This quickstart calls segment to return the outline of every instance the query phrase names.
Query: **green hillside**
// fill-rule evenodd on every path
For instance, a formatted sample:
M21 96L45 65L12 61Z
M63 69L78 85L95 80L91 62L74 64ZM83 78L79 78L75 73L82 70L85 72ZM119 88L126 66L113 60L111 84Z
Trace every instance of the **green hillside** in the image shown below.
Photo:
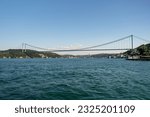
M133 55L146 56L150 56L150 44L145 44L147 45L142 45L132 50L130 50L124 53L126 55Z
M56 58L61 57L61 56L55 53L47 52L43 52L31 50L27 50L26 52L22 52L22 50L20 49L8 49L10 50L0 51L0 58Z

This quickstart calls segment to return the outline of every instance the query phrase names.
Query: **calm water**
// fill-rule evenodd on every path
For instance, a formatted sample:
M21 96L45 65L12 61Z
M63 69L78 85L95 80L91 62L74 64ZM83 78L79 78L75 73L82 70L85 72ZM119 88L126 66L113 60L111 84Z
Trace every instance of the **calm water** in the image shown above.
M121 59L91 59L86 59L0 59L0 99L150 99L150 61L129 61Z

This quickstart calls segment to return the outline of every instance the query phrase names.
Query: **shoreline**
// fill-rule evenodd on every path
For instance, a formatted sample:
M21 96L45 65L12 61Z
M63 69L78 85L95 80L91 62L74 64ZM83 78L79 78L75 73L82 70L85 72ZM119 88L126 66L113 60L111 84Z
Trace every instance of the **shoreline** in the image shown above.
M141 56L128 56L126 60L141 61L150 61L150 56L143 56L139 55Z

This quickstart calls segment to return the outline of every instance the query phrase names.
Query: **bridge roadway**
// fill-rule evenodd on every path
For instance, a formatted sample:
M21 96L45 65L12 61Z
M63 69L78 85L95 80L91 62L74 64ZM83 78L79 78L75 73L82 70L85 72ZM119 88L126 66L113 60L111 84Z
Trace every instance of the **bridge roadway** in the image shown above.
M119 50L117 51L122 50L130 50L132 48L127 48L123 49L79 49L65 50L55 50L53 51L53 50L49 52L63 52L77 51L112 51L117 50L115 51Z

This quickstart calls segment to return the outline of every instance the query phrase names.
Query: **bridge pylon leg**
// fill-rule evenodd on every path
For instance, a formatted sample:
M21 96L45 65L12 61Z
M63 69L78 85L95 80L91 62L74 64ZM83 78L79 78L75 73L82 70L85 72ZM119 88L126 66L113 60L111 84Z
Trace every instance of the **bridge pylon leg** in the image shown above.
M24 51L24 43L22 43L22 54Z
M133 40L133 35L131 35L131 48L133 51L134 48L134 46L133 43L134 45Z
M26 52L26 43L22 43L22 52Z

